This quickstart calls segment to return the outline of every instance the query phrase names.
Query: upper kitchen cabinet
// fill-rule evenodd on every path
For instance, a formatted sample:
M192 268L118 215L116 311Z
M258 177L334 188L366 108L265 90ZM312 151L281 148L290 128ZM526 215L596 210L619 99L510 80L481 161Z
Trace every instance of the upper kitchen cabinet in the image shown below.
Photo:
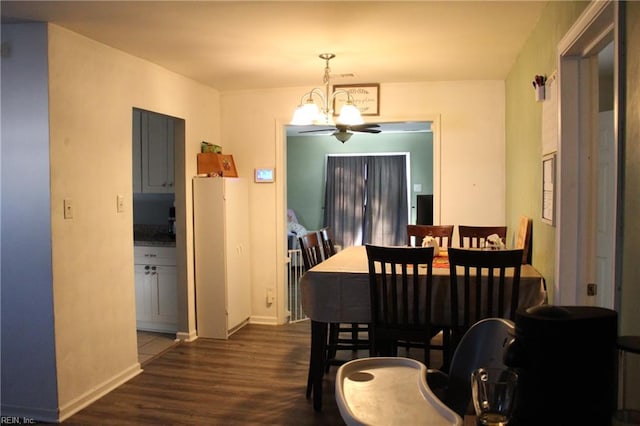
M133 108L133 193L174 193L174 153L175 119L165 115Z

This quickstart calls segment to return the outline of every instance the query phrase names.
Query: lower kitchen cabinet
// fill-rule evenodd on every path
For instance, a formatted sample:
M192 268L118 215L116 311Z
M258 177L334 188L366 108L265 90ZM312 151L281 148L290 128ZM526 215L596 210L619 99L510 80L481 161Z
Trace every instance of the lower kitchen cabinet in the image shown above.
M136 256L135 273L136 301L136 311L137 329L151 331L173 333L177 332L177 275L175 263L175 249L148 247L135 247ZM173 251L173 257L170 256Z

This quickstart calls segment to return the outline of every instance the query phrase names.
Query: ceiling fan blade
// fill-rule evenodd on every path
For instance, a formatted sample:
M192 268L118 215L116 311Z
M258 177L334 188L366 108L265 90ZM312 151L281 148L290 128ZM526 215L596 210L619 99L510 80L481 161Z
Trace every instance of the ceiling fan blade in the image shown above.
M381 132L381 130L379 129L366 128L363 128L359 129L352 129L352 131L363 133L374 133L376 134Z
M366 124L349 126L350 129L354 131L366 131L366 129L379 128L380 126L379 124L373 123L364 123Z
M336 128L324 128L322 129L317 129L302 131L297 132L299 133L308 133L319 132L336 131Z

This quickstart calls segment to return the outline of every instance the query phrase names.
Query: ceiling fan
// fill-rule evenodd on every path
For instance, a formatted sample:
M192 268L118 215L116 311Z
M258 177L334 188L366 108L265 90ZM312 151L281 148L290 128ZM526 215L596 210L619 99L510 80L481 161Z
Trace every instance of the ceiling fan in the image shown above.
M341 124L337 124L333 127L326 127L317 129L302 131L298 133L311 133L333 131L331 135L343 143L350 139L354 132L365 133L371 133L375 134L381 132L379 124L373 123L364 123L366 124L351 125Z
M315 88L303 95L300 105L296 109L290 125L318 125L322 128L302 131L298 133L308 133L333 131L332 135L343 143L350 139L353 132L374 133L380 133L379 125L374 123L367 124L363 122L360 111L355 105L355 100L349 91L341 88L330 92L331 71L328 62L336 56L332 53L323 53L318 56L325 61L323 80L324 86L324 93L320 88ZM335 124L333 118L333 105L335 98L339 95L346 97Z

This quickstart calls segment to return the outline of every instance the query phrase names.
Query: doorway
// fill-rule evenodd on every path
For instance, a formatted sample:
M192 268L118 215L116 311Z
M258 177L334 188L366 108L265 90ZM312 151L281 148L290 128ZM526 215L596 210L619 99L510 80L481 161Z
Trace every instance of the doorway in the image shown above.
M132 201L136 312L136 324L138 340L138 355L141 362L163 351L174 344L179 327L180 312L186 310L180 300L179 250L184 246L179 242L183 228L177 225L177 215L183 216L184 209L176 192L184 166L178 163L182 157L175 154L184 150L184 120L156 112L133 108L132 113L132 168L133 182Z
M278 299L286 302L278 305L278 323L286 322L289 315L287 305L290 276L298 276L295 271L288 270L295 265L295 261L289 259L289 249L287 209L293 210L298 221L311 230L320 229L323 225L322 221L323 215L325 157L330 150L334 153L345 154L359 152L383 151L380 145L382 135L355 135L346 143L342 144L329 135L324 136L292 135L288 125L283 121L276 123L280 130L276 139L276 168L283 171L276 182L277 213L281 219L276 222L276 233L284 237L276 239L277 264L285 266L277 268ZM430 145L430 154L427 160L411 152L411 182L409 189L411 200L409 207L410 223L415 223L417 212L417 194L432 194L433 223L440 223L441 213L440 195L441 191L440 174L440 116L435 114L418 117L409 117L404 121L379 123L385 130L388 126L388 136L394 135L398 138L407 137L411 134L419 140L421 132L428 132ZM386 148L386 152L413 151L396 143ZM419 161L426 161L430 166L428 180L419 174L423 168ZM302 170L297 178L296 172L288 170L291 164ZM319 161L318 165L308 164L307 161ZM294 143L300 151L296 152L292 151ZM303 201L293 203L296 197Z
M618 284L619 270L617 255L619 242L619 208L620 174L618 165L619 141L620 82L617 73L620 68L618 51L620 44L617 19L619 6L613 2L593 2L559 43L560 117L560 140L558 148L558 229L556 233L557 254L555 280L555 303L562 305L592 305L615 309L619 304ZM610 100L610 107L600 108Z

